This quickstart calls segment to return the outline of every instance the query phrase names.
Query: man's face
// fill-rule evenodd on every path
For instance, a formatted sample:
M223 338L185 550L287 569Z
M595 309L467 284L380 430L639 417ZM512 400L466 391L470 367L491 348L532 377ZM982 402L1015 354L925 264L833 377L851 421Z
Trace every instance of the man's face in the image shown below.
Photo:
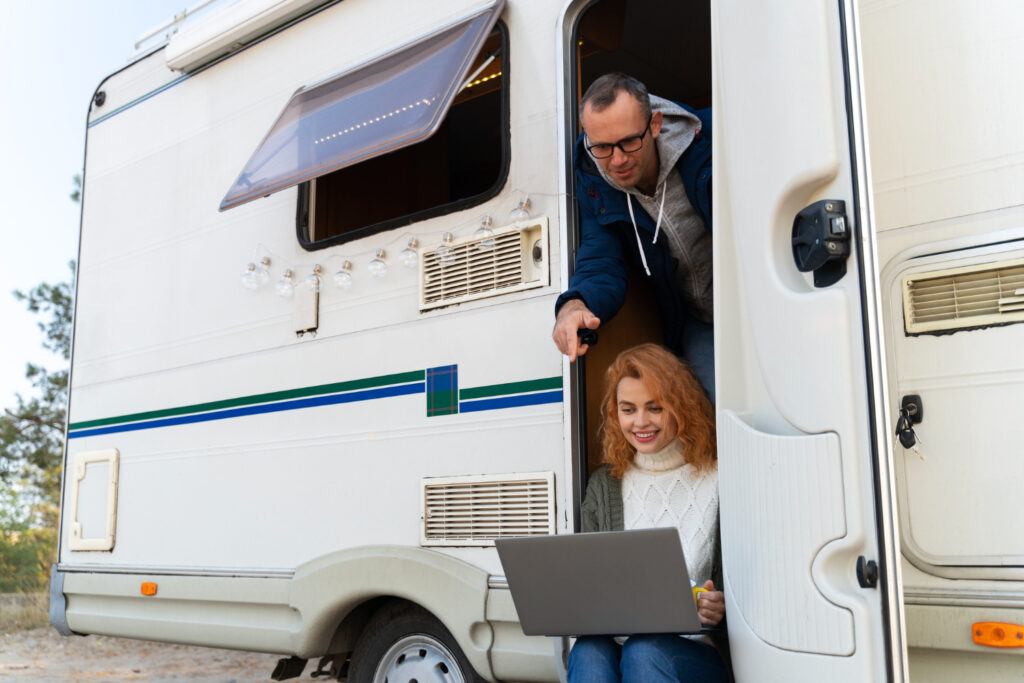
M603 110L595 111L590 104L585 107L581 118L588 146L617 143L624 139L644 134L640 149L628 154L616 145L610 157L596 160L603 170L623 188L636 187L647 194L653 194L659 168L659 164L655 140L660 132L662 117L661 112L654 112L651 118L649 131L644 135L647 122L640 103L626 91L620 91L612 104Z

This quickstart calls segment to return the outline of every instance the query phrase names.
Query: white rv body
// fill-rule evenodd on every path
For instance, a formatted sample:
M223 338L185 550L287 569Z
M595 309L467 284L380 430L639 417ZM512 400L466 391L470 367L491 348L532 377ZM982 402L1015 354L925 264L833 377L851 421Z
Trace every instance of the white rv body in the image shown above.
M503 534L573 533L587 468L585 415L601 389L596 352L586 373L560 356L549 339L554 300L569 280L577 232L572 167L581 24L593 0L261 1L232 4L189 26L102 83L89 115L59 558L52 583L52 622L65 633L95 633L261 651L308 659L334 654L340 672L374 613L400 599L420 606L442 623L477 674L488 680L558 680L560 643L523 635L492 541ZM1018 9L1011 3L774 2L711 1L709 91L714 106L716 359L723 558L732 667L736 681L1014 680L1024 649L977 644L975 623L1024 624L1024 529L1015 516L1023 366L1015 357L1024 329L1009 319L940 335L905 328L904 280L987 264L1012 276L1024 254L1019 195L1024 139L1013 118L1024 96L1001 81L1024 62ZM221 201L292 96L489 12L500 12L508 161L489 196L350 239L303 246L299 215L317 196L289 187L220 212ZM821 288L794 266L790 237L796 212L822 199L842 203L853 238L845 276ZM430 302L447 233L461 254L478 254L484 215L497 241L516 239L507 259L522 266L522 280ZM889 438L907 394L921 396L918 453ZM271 278L251 291L239 285L244 267L266 259ZM370 202L394 202L411 187L385 175ZM645 340L621 321L601 341ZM295 293L277 297L274 284L288 269ZM412 238L418 258L406 269L399 257ZM375 257L387 265L383 278L368 272ZM352 276L350 289L333 284L339 270ZM529 196L528 214L509 213Z

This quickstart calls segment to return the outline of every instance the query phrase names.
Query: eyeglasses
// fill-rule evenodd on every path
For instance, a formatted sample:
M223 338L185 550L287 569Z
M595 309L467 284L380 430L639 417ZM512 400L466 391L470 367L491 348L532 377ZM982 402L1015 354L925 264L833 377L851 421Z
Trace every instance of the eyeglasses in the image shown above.
M627 154L636 152L642 148L644 139L650 128L652 117L649 116L648 122L642 133L637 135L626 137L614 143L600 143L586 146L595 159L603 159L611 157L614 153L614 150L617 146L622 152Z

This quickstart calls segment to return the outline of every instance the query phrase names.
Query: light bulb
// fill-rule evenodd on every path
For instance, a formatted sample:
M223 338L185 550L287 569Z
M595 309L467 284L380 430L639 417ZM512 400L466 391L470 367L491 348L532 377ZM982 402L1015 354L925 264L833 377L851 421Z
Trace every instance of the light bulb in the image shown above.
M387 263L383 260L386 254L384 249L377 249L375 253L375 258L368 263L367 270L372 276L378 278L382 278L386 276L388 271Z
M452 232L445 232L442 236L442 244L437 247L434 251L435 256L442 265L452 265L456 259L455 250L452 244L454 238Z
M482 251L488 251L494 248L495 244L494 233L491 229L492 219L490 215L486 215L482 218L480 227L475 232L473 237L477 239L476 246L477 250Z
M516 205L510 213L509 216L510 221L517 222L528 220L530 217L529 211L530 205L530 200L528 195L525 195L523 199L519 202Z
M249 290L256 290L259 286L259 282L256 268L256 264L249 262L240 279L243 287Z
M404 267L411 268L417 268L419 260L419 255L417 250L418 246L418 242L415 237L410 237L407 247L400 252L398 257L400 262Z
M270 270L271 260L269 257L263 256L255 268L255 274L257 282L257 287L261 287L269 283L270 277Z
M345 260L339 270L335 272L332 279L335 285L341 289L350 289L353 283L352 264L349 260Z
M281 278L277 282L275 287L278 295L282 297L290 297L294 294L295 284L292 270L288 269L285 269L282 274Z
M314 292L319 293L321 286L321 276L322 270L320 265L315 265L312 272L304 281L307 285L311 287Z

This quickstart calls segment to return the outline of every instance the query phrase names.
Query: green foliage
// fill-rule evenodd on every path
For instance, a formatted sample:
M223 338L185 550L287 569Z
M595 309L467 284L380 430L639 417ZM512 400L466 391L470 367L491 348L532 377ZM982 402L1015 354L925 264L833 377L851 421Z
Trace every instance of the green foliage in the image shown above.
M35 390L28 399L17 393L14 406L0 412L0 592L32 592L45 589L56 546L58 513L72 334L72 299L75 265L74 260L68 264L72 273L69 281L57 284L43 283L27 292L15 291L14 296L40 317L39 327L44 336L43 347L57 354L64 361L63 368L54 371L33 363L27 363L26 375ZM72 200L78 202L81 196L81 176L73 177Z
M25 480L39 495L43 504L55 507L59 502L60 477L69 373L68 368L52 371L33 363L27 363L26 375L38 394L27 399L20 395L15 396L16 406L5 409L0 418L0 480L9 484L16 480ZM29 310L44 317L39 326L45 336L44 347L56 353L67 363L70 359L72 302L70 281L54 285L43 283L28 292L14 291L14 297L25 302ZM73 262L69 264L73 281L75 268Z
M45 590L56 542L57 531L55 521L50 515L43 515L49 519L39 519L39 514L34 505L27 510L19 502L14 488L0 489L0 593L27 593Z

